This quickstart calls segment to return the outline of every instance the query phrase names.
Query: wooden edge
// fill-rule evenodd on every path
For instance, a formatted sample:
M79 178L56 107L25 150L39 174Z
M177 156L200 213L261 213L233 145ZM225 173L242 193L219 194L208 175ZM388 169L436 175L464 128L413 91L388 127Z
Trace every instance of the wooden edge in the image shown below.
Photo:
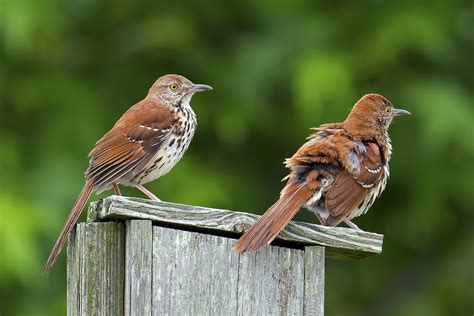
M80 293L79 287L80 283L80 266L78 250L78 245L79 241L77 239L76 226L72 231L68 238L67 249L67 316L74 316L79 315Z
M304 315L320 316L324 315L324 302L325 280L325 248L318 246L307 246L304 251L304 271L305 275L304 280L305 280L304 303Z
M138 219L152 220L156 225L185 230L201 232L232 238L237 238L260 217L254 214L195 206L164 202L158 202L149 200L119 196L111 196L91 204L88 215L88 221L100 221ZM331 258L342 259L359 259L382 253L383 235L340 227L331 227L301 222L292 221L278 237L273 244L293 248L303 249L304 247L317 245L326 247L326 255Z
M68 272L67 315L123 315L124 299L124 248L125 236L124 223L79 223L70 238L68 246Z
M152 267L152 224L151 220L126 220L125 241L125 315L151 315L152 311L152 279L151 275Z

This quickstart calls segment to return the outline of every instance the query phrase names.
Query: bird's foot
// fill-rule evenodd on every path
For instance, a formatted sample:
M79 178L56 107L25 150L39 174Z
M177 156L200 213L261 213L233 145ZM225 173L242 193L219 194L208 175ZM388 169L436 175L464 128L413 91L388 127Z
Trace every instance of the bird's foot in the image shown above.
M116 195L120 196L122 195L119 187L117 183L114 182L112 185L113 185L114 193Z
M137 188L152 200L157 201L162 201L157 197L150 191L143 186L141 185L136 185L136 189Z
M359 231L362 231L362 229L361 229L355 224L349 220L347 219L342 220L351 228Z

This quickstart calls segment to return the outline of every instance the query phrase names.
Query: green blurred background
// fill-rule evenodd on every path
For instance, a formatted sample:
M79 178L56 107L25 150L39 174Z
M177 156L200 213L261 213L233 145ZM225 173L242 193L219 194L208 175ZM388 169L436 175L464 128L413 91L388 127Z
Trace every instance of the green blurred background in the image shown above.
M164 200L205 206L262 213L278 196L286 171L281 163L303 143L311 126L343 120L356 100L367 92L381 93L396 105L412 112L413 116L397 119L390 130L394 148L389 186L367 215L355 220L362 229L385 234L383 255L356 262L327 261L326 310L328 315L471 315L474 311L474 171L473 49L474 39L474 9L472 1L385 2L377 1L342 2L278 0L227 2L214 0L186 1L2 0L0 6L1 31L0 92L0 315L64 315L66 298L65 256L64 252L48 277L40 277L41 268L81 188L89 150L127 108L144 97L154 80L165 73L180 73L195 82L211 84L215 91L195 96L192 103L200 125L188 153L170 174L147 186ZM313 214L302 210L296 219L317 222ZM125 195L142 196L137 190L125 189Z

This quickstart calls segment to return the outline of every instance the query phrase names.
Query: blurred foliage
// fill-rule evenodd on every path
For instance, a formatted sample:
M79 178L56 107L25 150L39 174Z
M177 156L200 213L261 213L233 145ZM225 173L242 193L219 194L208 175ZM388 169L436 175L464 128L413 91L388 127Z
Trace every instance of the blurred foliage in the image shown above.
M387 2L373 1L342 2L289 0L222 2L211 0L189 1L1 0L0 5L1 32L0 95L0 315L64 315L66 294L65 257L63 253L49 277L40 277L40 270L82 185L89 150L127 108L142 98L156 78L166 73L180 73L194 81L213 85L214 91L194 97L193 103L200 125L188 153L170 174L147 186L164 200L261 213L277 198L286 171L281 163L303 143L311 126L343 120L354 103L363 93L376 92L385 95L396 105L412 112L412 117L397 119L391 131L394 148L389 186L367 215L355 220L364 229L385 234L384 254L358 262L327 261L326 311L330 315L471 315L474 310L474 217L474 129L473 79L474 9L472 1ZM296 219L317 222L312 214L303 210ZM137 190L125 189L127 195L142 196Z

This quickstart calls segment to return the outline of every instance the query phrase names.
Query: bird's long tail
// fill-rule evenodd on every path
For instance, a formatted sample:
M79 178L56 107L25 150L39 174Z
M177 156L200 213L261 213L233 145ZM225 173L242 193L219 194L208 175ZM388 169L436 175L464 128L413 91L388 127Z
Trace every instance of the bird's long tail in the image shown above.
M268 246L288 224L303 204L307 202L316 191L309 187L306 182L297 185L291 177L282 192L279 200L272 205L257 221L253 226L249 228L233 247L234 250L240 253L249 250L257 250L266 245Z
M70 234L81 213L82 210L93 190L93 185L91 181L87 181L82 190L76 201L64 226L50 254L48 259L43 268L43 275L47 274L54 263L62 248L66 240Z

